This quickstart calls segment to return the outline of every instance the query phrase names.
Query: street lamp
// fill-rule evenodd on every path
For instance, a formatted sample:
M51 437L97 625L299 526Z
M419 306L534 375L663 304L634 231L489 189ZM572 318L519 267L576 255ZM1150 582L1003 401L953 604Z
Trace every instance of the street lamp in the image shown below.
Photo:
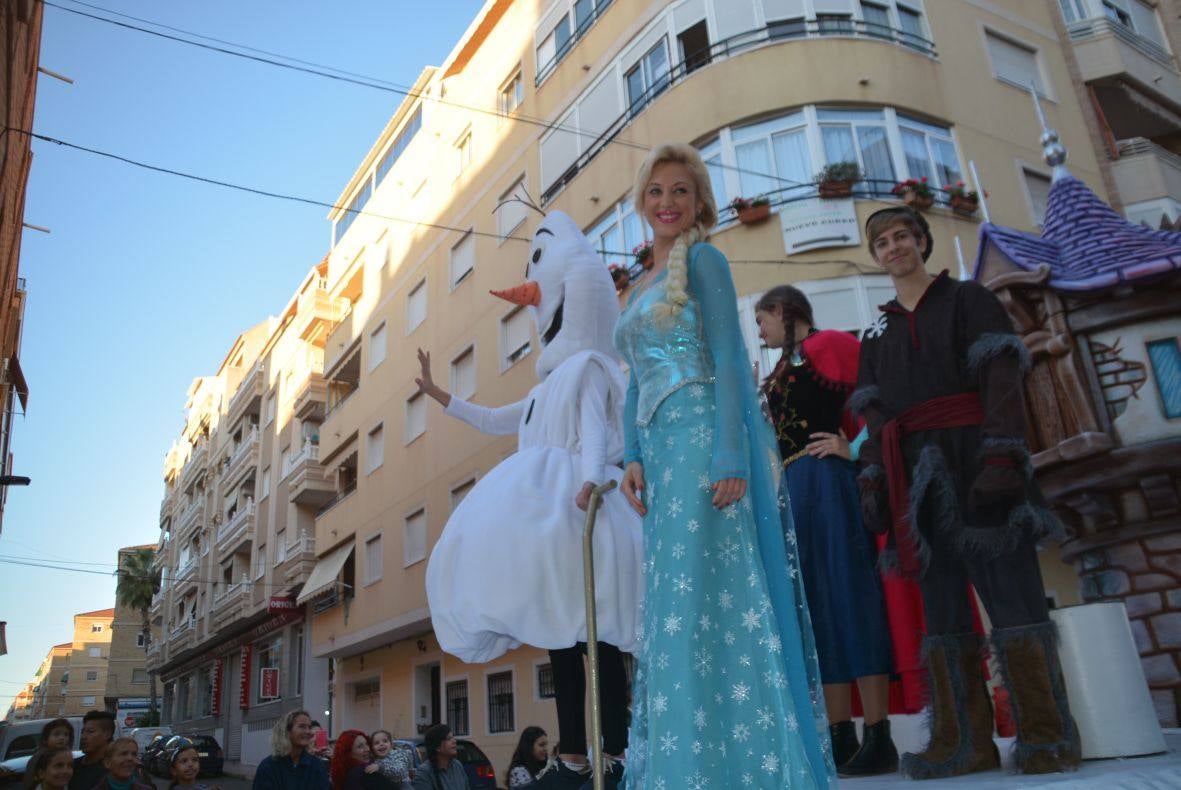
M31 482L31 478L27 476L5 475L0 475L0 486L7 486L11 485L28 486Z

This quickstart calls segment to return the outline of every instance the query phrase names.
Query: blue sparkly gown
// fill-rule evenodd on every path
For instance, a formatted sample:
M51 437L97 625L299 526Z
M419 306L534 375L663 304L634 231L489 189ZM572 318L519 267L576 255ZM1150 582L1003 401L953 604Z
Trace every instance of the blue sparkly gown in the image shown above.
M627 790L728 790L732 788L824 788L836 783L816 653L796 555L790 509L780 487L780 463L775 438L759 407L740 331L735 291L726 258L710 244L696 244L689 250L689 302L675 319L660 325L652 315L653 305L664 299L663 275L633 298L616 327L616 344L631 369L625 412L625 461L643 462L647 511L644 521L646 594L641 615L627 774ZM712 505L711 483L736 476L748 480L748 492L740 501L719 512Z

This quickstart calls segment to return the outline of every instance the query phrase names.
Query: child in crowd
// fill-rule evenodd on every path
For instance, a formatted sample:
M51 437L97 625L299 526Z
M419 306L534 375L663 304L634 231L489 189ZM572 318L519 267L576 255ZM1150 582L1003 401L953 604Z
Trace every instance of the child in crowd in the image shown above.
M370 738L370 745L373 761L365 770L366 774L378 774L393 785L394 790L402 790L410 785L411 756L406 749L393 748L392 734L384 730L376 730Z
M70 748L66 747L52 747L39 749L30 760L28 769L25 776L25 787L29 790L66 790L73 773L73 757Z
M39 748L70 749L74 742L74 727L66 718L56 718L46 724L42 729Z
M182 738L173 748L169 756L171 780L168 790L220 790L219 787L197 782L200 769L200 757L199 752L195 744L186 738Z

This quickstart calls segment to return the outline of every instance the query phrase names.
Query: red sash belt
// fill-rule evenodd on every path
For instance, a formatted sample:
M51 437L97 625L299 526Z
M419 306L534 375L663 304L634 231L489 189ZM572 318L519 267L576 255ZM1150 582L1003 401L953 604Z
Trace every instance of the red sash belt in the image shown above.
M964 393L956 395L935 398L916 405L883 426L882 435L883 464L887 478L892 524L898 555L900 571L908 575L917 575L921 570L917 548L917 537L910 524L910 495L901 443L903 436L918 431L963 427L982 424L984 416L982 404L978 393Z

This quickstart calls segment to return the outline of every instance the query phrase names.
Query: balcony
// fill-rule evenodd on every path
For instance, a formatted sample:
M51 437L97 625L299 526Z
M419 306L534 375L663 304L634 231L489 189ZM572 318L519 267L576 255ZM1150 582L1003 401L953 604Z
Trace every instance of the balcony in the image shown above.
M208 441L201 441L193 450L184 467L181 477L181 488L187 490L205 470L208 458Z
M315 284L300 294L297 305L296 321L298 322L299 338L320 348L325 346L328 337L337 323L342 319L348 310L343 300L331 297L328 292L326 279L319 279Z
M240 383L228 406L226 421L231 427L244 415L249 412L258 414L263 390L263 372L261 364L256 363L246 375Z
M242 616L243 607L249 596L251 586L244 576L241 580L222 590L213 601L212 621L214 630L219 630L235 620Z
M242 543L251 539L255 512L255 504L252 498L247 498L244 506L240 507L232 516L222 522L218 527L216 539L216 547L220 556L237 549Z
M191 646L195 642L196 626L196 618L185 618L177 625L172 628L169 633L169 652L174 655L179 652Z
M296 504L309 506L318 509L335 497L335 486L333 478L319 462L319 445L310 441L305 442L298 454L286 460L283 466L283 480L287 481L290 500Z
M1079 21L1068 25L1068 32L1076 53L1082 78L1085 83L1130 81L1149 94L1154 94L1175 106L1181 106L1181 74L1173 55L1159 44L1124 25L1104 17Z
M197 494L192 501L185 509L177 522L176 534L178 537L187 534L194 526L202 523L206 498L203 491Z
M1135 138L1118 142L1119 158L1112 163L1112 171L1127 216L1134 221L1144 221L1156 229L1162 214L1175 221L1181 208L1181 157L1143 138Z
M148 615L150 623L158 623L162 621L163 613L164 592L162 590L153 596L151 603L148 610Z
M304 533L296 542L286 547L286 555L279 565L275 575L282 578L285 584L293 586L304 583L316 564L315 543L312 535Z
M221 477L221 486L226 490L231 488L249 471L257 467L259 460L259 428L255 425L242 441L236 447L223 467Z
M295 417L302 421L322 422L325 416L328 388L327 381L320 372L314 372L309 375L296 396L293 409Z
M199 557L193 556L182 567L177 570L173 583L174 599L178 599L196 582L197 570L200 564Z

